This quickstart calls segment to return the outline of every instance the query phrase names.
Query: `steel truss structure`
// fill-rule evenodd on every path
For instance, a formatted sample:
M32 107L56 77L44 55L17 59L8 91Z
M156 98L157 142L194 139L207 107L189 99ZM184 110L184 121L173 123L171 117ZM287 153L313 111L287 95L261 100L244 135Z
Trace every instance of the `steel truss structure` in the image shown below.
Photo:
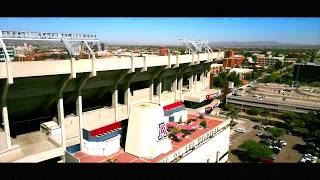
M207 53L211 53L214 51L209 47L208 42L209 41L197 40L191 40L183 39L179 39L179 43L184 45L187 49L188 47L189 54L192 53L198 53L203 52Z
M0 45L2 48L4 52L6 61L11 61L5 44L3 40L34 40L39 41L37 40L46 41L56 41L61 42L65 45L68 50L69 54L72 56L79 56L80 54L80 45L83 43L89 51L93 58L95 57L95 56L92 50L92 45L99 43L99 41L96 36L97 35L85 34L73 34L59 33L37 32L15 31L2 31L1 29L0 34Z

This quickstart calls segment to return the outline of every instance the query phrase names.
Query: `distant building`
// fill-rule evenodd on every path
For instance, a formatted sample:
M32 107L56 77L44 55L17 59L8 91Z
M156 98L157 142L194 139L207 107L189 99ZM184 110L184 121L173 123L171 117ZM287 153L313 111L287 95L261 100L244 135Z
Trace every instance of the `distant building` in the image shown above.
M273 66L274 66L275 63L279 61L281 61L283 64L284 60L284 57L270 57L260 56L258 57L257 58L257 64L262 67Z
M284 57L270 57L272 58L268 58L267 61L267 66L274 66L276 62L280 61L281 62L283 63L284 61Z
M165 47L160 47L159 55L162 56L168 56L169 54L169 49Z
M11 61L14 59L15 54L14 47L12 46L7 46L6 48ZM0 61L5 61L5 54L2 47L0 47Z
M242 68L232 68L229 72L229 73L236 72L238 75L239 73L240 79L241 80L245 79L244 78L244 75L252 72L253 70L254 69Z
M309 82L314 81L320 81L320 65L318 64L312 63L309 63L305 64L295 64L294 66L293 79L296 81L305 81Z
M209 67L211 67L210 78L209 85L210 83L210 88L214 88L213 84L214 80L214 79L223 69L223 65L221 64L213 64Z
M228 51L228 55L226 59L225 57L223 61L223 66L226 67L232 67L230 68L236 67L242 65L243 61L244 61L245 57L241 55L235 55L234 51Z
M297 58L284 58L284 62L291 64L293 64L297 62Z

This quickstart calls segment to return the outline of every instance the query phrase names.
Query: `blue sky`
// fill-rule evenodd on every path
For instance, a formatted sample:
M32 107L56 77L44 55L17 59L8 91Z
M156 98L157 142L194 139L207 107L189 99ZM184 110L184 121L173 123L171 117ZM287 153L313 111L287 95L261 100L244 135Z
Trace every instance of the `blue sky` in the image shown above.
M284 43L313 44L320 44L320 18L0 18L0 29L5 30L30 31L51 32L74 33L87 33L96 34L101 41L112 43L141 44L160 44L164 45L177 44L179 38L199 39L211 41L276 41Z

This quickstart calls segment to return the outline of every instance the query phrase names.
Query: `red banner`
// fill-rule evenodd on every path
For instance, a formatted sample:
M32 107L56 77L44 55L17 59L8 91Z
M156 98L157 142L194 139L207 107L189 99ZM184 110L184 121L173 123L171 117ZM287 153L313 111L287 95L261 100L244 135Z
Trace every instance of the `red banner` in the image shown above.
M176 102L172 104L165 106L163 108L165 111L178 107L183 105L183 102L181 101L177 101L179 102Z
M121 128L121 122L116 122L116 123L105 126L94 130L90 131L90 135L92 136L96 136L100 134L102 134L109 131L119 128Z

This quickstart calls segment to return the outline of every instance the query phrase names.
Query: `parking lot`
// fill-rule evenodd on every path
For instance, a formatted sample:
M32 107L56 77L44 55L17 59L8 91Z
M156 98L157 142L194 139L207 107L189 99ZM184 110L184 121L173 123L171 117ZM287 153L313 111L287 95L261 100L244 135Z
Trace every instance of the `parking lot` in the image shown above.
M241 162L237 156L230 152L233 150L238 148L245 140L249 140L250 139L259 143L260 139L256 134L261 130L253 129L253 127L256 123L249 120L234 120L240 124L238 124L231 130L230 139L231 144L229 150L229 158L228 162L233 163L237 163ZM281 163L296 163L301 159L302 155L297 151L291 148L296 144L305 144L302 138L295 136L289 135L285 135L285 136L280 139L282 139L287 142L287 146L284 146L278 155L274 162ZM235 130L232 130L238 127L245 128L247 132L243 133L239 133L233 131Z
M286 135L282 138L287 142L288 145L284 147L283 148L278 155L274 162L279 162L279 163L283 162L290 163L296 163L301 159L302 155L303 154L297 153L299 152L291 148L296 144L300 144L304 145L305 143L302 138L295 136L290 135Z
M231 151L238 148L243 142L244 141L250 139L258 142L261 139L255 135L259 131L255 129L253 129L254 124L255 125L257 124L249 120L244 120L236 119L238 120L234 120L238 123L231 131L230 136L230 140L231 144L229 150L229 162L236 163L241 162L237 156L231 153ZM244 133L238 133L233 130L234 129L238 128L239 127L246 129L246 132Z

